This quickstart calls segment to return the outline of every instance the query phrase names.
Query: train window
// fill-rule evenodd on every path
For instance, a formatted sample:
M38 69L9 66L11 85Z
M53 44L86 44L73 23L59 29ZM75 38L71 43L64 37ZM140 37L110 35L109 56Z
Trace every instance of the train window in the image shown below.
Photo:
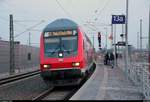
M61 41L62 39L61 43L63 44L61 44L62 50L63 51L65 55L64 56L66 57L72 55L76 55L77 53L77 46L78 42L77 44L78 40L77 42L77 36L72 36L68 37L62 37Z
M44 43L45 51L46 56L52 57L53 55L53 57L57 56L56 53L56 51L57 53L59 49L60 51L60 38L45 38L44 42L46 43Z
M45 43L59 43L59 39L57 38L46 38L45 41Z
M48 36L46 35L44 38L44 49L45 57L50 57L55 58L53 57L58 57L58 53L59 51L63 51L64 54L63 57L67 57L72 56L77 54L78 38L77 34L77 30L73 30L69 31L64 31L50 32L44 33L47 34L48 34ZM64 34L67 33L67 35ZM70 35L71 34L73 35Z

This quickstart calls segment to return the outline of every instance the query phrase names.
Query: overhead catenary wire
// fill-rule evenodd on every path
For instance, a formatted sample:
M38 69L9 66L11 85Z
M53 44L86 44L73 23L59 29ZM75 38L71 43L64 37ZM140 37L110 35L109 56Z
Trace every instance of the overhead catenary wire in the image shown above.
M100 12L100 13L106 8L110 1L111 0L107 0L104 5L103 8L100 9L100 8L97 9L99 9L101 10L96 12Z
M104 12L104 10L107 6L109 4L110 0L107 0L103 7L100 9L101 8L97 8L101 10L99 11L100 10L95 10L96 12L94 13L100 12L97 16L96 18L100 18L99 17L101 14L103 10ZM96 26L109 26L109 24L99 25L93 24L96 22L91 22L93 23L89 22L86 21L87 24L89 24L89 26L92 26L87 28L91 28L90 29L92 28L90 27L94 27L94 29L98 30L98 27ZM94 20L96 21L98 19ZM93 28L92 29L93 31Z
M68 16L72 18L71 14L63 6L60 2L59 0L56 0L57 3L61 9L62 9L63 11ZM14 24L16 24L17 23L17 25L20 25L21 26L21 25L25 27L25 25L22 24L20 24L20 22L30 22L31 21L31 22L36 22L36 20L14 20ZM15 37L21 36L20 35L24 34L25 32L27 32L27 31L31 31L33 28L27 28L27 29L25 29L26 30L18 34ZM95 27L93 26L93 29L95 29ZM6 21L6 20L5 20ZM18 23L19 23L19 24ZM92 26L92 25L91 26ZM92 28L92 27L91 27ZM35 29L34 30L35 30Z
M95 27L93 28L94 27L86 24L83 25L94 31L96 31L96 28Z
M26 27L28 25L20 24L19 21L21 20L18 20L14 21L15 26L16 25L19 25L19 27L22 26L22 27ZM2 20L6 22L10 21L9 20L5 18L0 16L0 20ZM16 21L17 21L17 22L16 23Z
M29 25L21 24L20 21L22 22L27 20L17 20L17 22L14 22L14 26L15 25L20 28L23 28L28 26ZM29 32L30 31L39 31L37 32L41 31L40 32L43 30L39 29L31 29L27 28ZM5 18L0 16L0 20L2 20L6 22L10 21L9 20ZM32 19L32 21L33 21L33 20ZM14 29L14 31L15 31L15 30ZM25 34L25 31L24 32ZM22 33L23 33L23 32L22 31Z
M105 2L103 9L102 7L100 11L96 10L96 12L101 12L97 15L96 19L97 18L96 20L99 18L102 12L103 10L104 12L104 10L107 6L109 4L110 0L107 0L106 3ZM96 28L97 25L93 24L90 23L92 22L85 22L92 26L98 30L97 26ZM100 26L102 26L101 24ZM99 8L98 7L98 9L99 9Z
M16 22L14 22L15 25L19 25L19 27L27 27L27 25Z
M29 25L21 24L25 22L26 23L28 23L40 21L43 22L41 21L46 21L44 20L14 20L14 24L16 25L19 25L19 29L20 28L26 29L25 28L25 26L28 30L27 26ZM27 31L40 31L41 32L43 30L39 29L30 29ZM17 27L18 27L18 26L17 26Z
M107 0L103 8L99 11L100 13L98 15L97 20L101 15L102 11L104 11L104 10L107 6L109 4L110 0Z
M3 2L0 2L3 6L6 5L4 6L11 7L12 10L12 6L8 4L9 3L5 0L1 1ZM5 8L5 9L10 10L9 8Z
M98 30L98 28L93 24L90 23L88 24Z
M31 30L44 22L46 21L42 21L40 22L35 25L28 28L24 31L20 33L15 35L14 38L15 38L25 33L26 32Z
M33 22L44 21L46 20L34 20L30 19L32 20L14 20L14 22L30 22L28 23Z
M66 15L70 17L71 18L73 18L69 12L65 10L65 9L60 3L58 0L55 0L56 2Z

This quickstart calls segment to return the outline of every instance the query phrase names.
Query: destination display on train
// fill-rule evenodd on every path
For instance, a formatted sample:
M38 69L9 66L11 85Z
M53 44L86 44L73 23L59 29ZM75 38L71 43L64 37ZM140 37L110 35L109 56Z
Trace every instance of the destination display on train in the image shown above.
M57 36L65 36L76 35L77 33L77 31L75 30L71 31L73 30L68 30L66 31L57 31L49 32L45 32L44 37Z

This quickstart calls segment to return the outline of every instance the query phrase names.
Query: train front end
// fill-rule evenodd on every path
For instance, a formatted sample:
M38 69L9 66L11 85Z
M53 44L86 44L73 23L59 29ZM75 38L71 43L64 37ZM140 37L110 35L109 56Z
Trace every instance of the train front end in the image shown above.
M47 26L44 30L41 36L40 45L40 63L41 75L44 80L52 82L56 84L60 84L57 82L61 82L61 84L65 84L65 81L67 81L67 84L71 83L76 82L83 76L84 71L83 54L82 39L82 35L78 27L74 22L66 20L57 20Z

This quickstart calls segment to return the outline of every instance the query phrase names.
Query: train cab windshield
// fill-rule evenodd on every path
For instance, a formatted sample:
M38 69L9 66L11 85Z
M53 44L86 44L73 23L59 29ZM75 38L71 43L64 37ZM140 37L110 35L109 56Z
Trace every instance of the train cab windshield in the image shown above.
M60 51L63 55L63 57L68 57L77 55L78 39L78 37L77 30L68 30L66 31L61 31L45 32L44 35L44 49L45 57L57 58L61 57L59 55Z

